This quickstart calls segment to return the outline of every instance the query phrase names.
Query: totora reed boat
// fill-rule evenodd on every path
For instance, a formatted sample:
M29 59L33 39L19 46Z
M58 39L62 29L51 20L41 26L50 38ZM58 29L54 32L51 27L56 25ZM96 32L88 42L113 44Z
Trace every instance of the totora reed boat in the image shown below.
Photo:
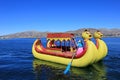
M47 40L46 47L44 47L40 39L36 39L34 43L32 48L32 52L35 58L39 59L53 62L67 65L70 62L73 55L75 52L75 55L72 62L72 66L79 67L85 67L94 63L98 61L104 57L105 57L106 54L99 59L98 58L99 51L93 42L90 40L92 37L91 33L89 31L85 30L86 31L82 32L82 37L84 40L84 42L83 51L79 51L79 49L76 43L76 41L74 37L74 34L70 33L48 33L47 36ZM104 52L106 53L105 50Z

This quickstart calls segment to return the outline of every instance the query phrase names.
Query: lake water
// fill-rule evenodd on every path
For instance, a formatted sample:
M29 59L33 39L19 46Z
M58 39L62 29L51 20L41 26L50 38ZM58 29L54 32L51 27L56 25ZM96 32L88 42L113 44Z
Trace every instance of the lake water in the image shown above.
M0 40L0 80L120 80L120 38L103 38L103 40L107 43L109 51L108 50L108 54L104 60L98 63L92 65L85 68L79 68L71 67L70 73L66 75L62 74L66 67L66 65L63 65L49 62L35 59L32 54L32 50L31 52L32 45L35 40L36 39L27 39L23 38L25 39L14 39ZM44 44L46 41L44 38L42 40Z

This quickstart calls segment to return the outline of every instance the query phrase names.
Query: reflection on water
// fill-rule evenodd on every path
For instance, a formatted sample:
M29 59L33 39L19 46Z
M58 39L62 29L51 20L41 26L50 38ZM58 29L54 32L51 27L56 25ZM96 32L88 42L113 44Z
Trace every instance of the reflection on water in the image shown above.
M57 80L107 80L106 75L106 69L105 65L101 62L94 64L91 66L84 68L79 68L71 67L71 69L69 73L70 74L64 75L63 73L64 69L65 71L66 65L63 65L59 64L46 61L35 59L34 58L33 63L34 72L36 76L36 80L54 80L52 79Z

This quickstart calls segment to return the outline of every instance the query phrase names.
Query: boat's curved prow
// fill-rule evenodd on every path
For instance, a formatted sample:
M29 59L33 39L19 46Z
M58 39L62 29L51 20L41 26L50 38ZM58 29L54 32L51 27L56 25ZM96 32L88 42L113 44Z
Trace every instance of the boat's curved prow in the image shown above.
M82 31L82 38L83 38L85 42L90 42L89 46L90 44L90 48L88 49L92 50L90 52L92 53L88 56L91 57L92 55L92 59L91 64L95 62L96 61L96 57L98 53L98 51L95 45L90 39L92 38L92 34L87 30L86 29L83 33Z
M94 34L94 38L96 39L96 45L98 52L96 63L97 62L101 60L107 55L108 51L108 49L106 43L101 39L103 35L100 31L96 31Z

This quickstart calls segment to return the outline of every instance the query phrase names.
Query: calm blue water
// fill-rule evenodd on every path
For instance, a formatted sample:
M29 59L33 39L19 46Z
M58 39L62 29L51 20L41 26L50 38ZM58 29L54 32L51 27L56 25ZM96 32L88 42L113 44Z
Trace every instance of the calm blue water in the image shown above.
M109 50L107 57L101 62L98 63L93 65L86 68L76 68L72 67L70 73L67 75L63 75L63 72L66 67L65 65L57 64L49 62L38 60L33 58L32 51L31 52L32 45L35 39L16 39L0 40L0 80L120 80L120 38L103 38L106 43L107 43ZM44 39L42 39L42 42L44 43L47 41Z

